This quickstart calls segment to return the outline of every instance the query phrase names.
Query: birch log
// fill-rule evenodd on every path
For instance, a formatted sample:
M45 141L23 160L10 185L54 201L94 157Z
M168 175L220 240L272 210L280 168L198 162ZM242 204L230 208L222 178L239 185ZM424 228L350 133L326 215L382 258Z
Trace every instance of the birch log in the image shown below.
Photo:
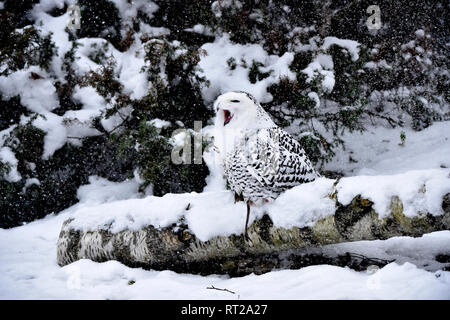
M128 266L160 270L166 269L182 272L202 274L218 274L241 275L252 273L260 274L276 268L295 268L311 264L324 263L342 265L353 264L352 257L327 257L307 249L335 243L362 240L385 239L395 236L417 236L434 231L443 230L450 230L450 194L446 194L442 200L443 214L438 216L422 213L411 219L403 214L403 204L397 196L392 197L389 216L381 219L373 207L373 202L360 196L355 196L349 205L338 203L336 191L329 197L336 201L336 213L318 221L311 227L285 229L275 226L267 214L255 221L249 228L249 241L245 240L242 234L225 237L218 236L206 241L200 241L185 224L160 228L149 225L137 231L127 230L116 233L105 230L83 231L73 229L70 224L72 218L64 222L57 245L57 260L59 265L63 266L84 258L99 262L110 260L116 260Z

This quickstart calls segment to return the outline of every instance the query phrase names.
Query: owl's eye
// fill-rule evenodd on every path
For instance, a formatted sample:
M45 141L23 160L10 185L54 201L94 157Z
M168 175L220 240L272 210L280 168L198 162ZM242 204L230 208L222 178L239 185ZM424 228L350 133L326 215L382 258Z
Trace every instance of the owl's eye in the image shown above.
M240 101L238 100L232 100L229 102L236 103L240 103Z

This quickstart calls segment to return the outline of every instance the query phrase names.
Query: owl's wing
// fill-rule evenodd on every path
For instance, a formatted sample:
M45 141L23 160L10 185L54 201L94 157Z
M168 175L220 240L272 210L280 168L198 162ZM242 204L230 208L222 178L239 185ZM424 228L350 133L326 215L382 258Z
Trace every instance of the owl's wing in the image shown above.
M273 186L274 180L279 168L279 157L280 155L279 144L270 129L259 129L251 135L246 138L247 163L246 168L251 175L264 187Z
M316 178L321 176L316 170L308 158L304 150L298 141L288 133L281 129L277 128L280 132L280 144L281 148L286 149L287 153L284 159L284 163L282 166L281 174L285 174L285 173L294 175L293 180L297 183L303 183L312 181Z
M270 128L266 129L260 129L256 135L254 141L248 142L249 150L249 161L247 165L248 171L265 187L275 187L283 190L299 184L311 181L319 176L310 162L301 146L293 137L283 130L279 128Z
M277 133L280 137L279 141L281 146L290 152L301 155L304 155L305 153L299 142L291 135L285 131L277 127L278 128L275 128Z

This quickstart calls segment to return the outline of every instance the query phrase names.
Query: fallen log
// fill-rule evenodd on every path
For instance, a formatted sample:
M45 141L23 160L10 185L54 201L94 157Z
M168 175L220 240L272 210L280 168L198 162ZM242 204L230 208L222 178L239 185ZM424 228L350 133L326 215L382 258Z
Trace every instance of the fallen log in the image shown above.
M359 265L361 269L370 264L381 266L389 262L363 259L349 255L341 256L325 256L320 253L320 246L336 243L361 240L386 239L395 236L419 236L433 231L450 230L450 193L444 194L440 199L440 212L411 212L412 207L424 208L415 204L411 207L411 203L426 196L426 187L418 188L412 202L400 194L391 196L386 212L377 212L375 202L361 194L354 195L349 202L341 199L338 192L349 192L340 188L341 182L328 180L326 189L327 193L323 200L333 204L320 214L316 214L317 219L307 224L288 227L273 223L276 218L271 207L263 209L248 229L249 241L245 240L243 234L239 232L208 237L200 236L193 231L193 218L189 216L190 211L200 207L201 200L196 200L198 196L192 194L172 195L170 201L178 201L185 207L172 223L149 223L136 227L137 216L129 216L133 209L126 205L128 211L119 216L128 215L130 222L130 228L118 227L118 217L105 219L111 215L107 212L98 213L103 218L92 223L91 216L95 214L92 210L84 215L88 221L76 215L63 223L57 246L57 260L60 267L81 259L89 259L99 262L110 260L116 260L128 266L160 270L166 269L182 272L202 274L227 274L235 276L253 273L260 274L276 268L296 268L312 264ZM206 216L214 213L201 208ZM446 172L442 179L448 179ZM236 210L244 207L236 205ZM142 199L135 199L142 202L148 200ZM308 187L298 186L303 190ZM436 195L430 185L431 192ZM84 224L90 226L83 229ZM241 211L243 217L246 211Z

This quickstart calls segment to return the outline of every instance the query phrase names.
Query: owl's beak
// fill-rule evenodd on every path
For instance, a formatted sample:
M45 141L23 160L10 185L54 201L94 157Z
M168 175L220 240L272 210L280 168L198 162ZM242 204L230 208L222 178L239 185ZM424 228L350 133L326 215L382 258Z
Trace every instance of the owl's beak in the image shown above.
M224 114L224 126L228 124L231 120L233 116L232 116L230 111L225 109L223 110Z

